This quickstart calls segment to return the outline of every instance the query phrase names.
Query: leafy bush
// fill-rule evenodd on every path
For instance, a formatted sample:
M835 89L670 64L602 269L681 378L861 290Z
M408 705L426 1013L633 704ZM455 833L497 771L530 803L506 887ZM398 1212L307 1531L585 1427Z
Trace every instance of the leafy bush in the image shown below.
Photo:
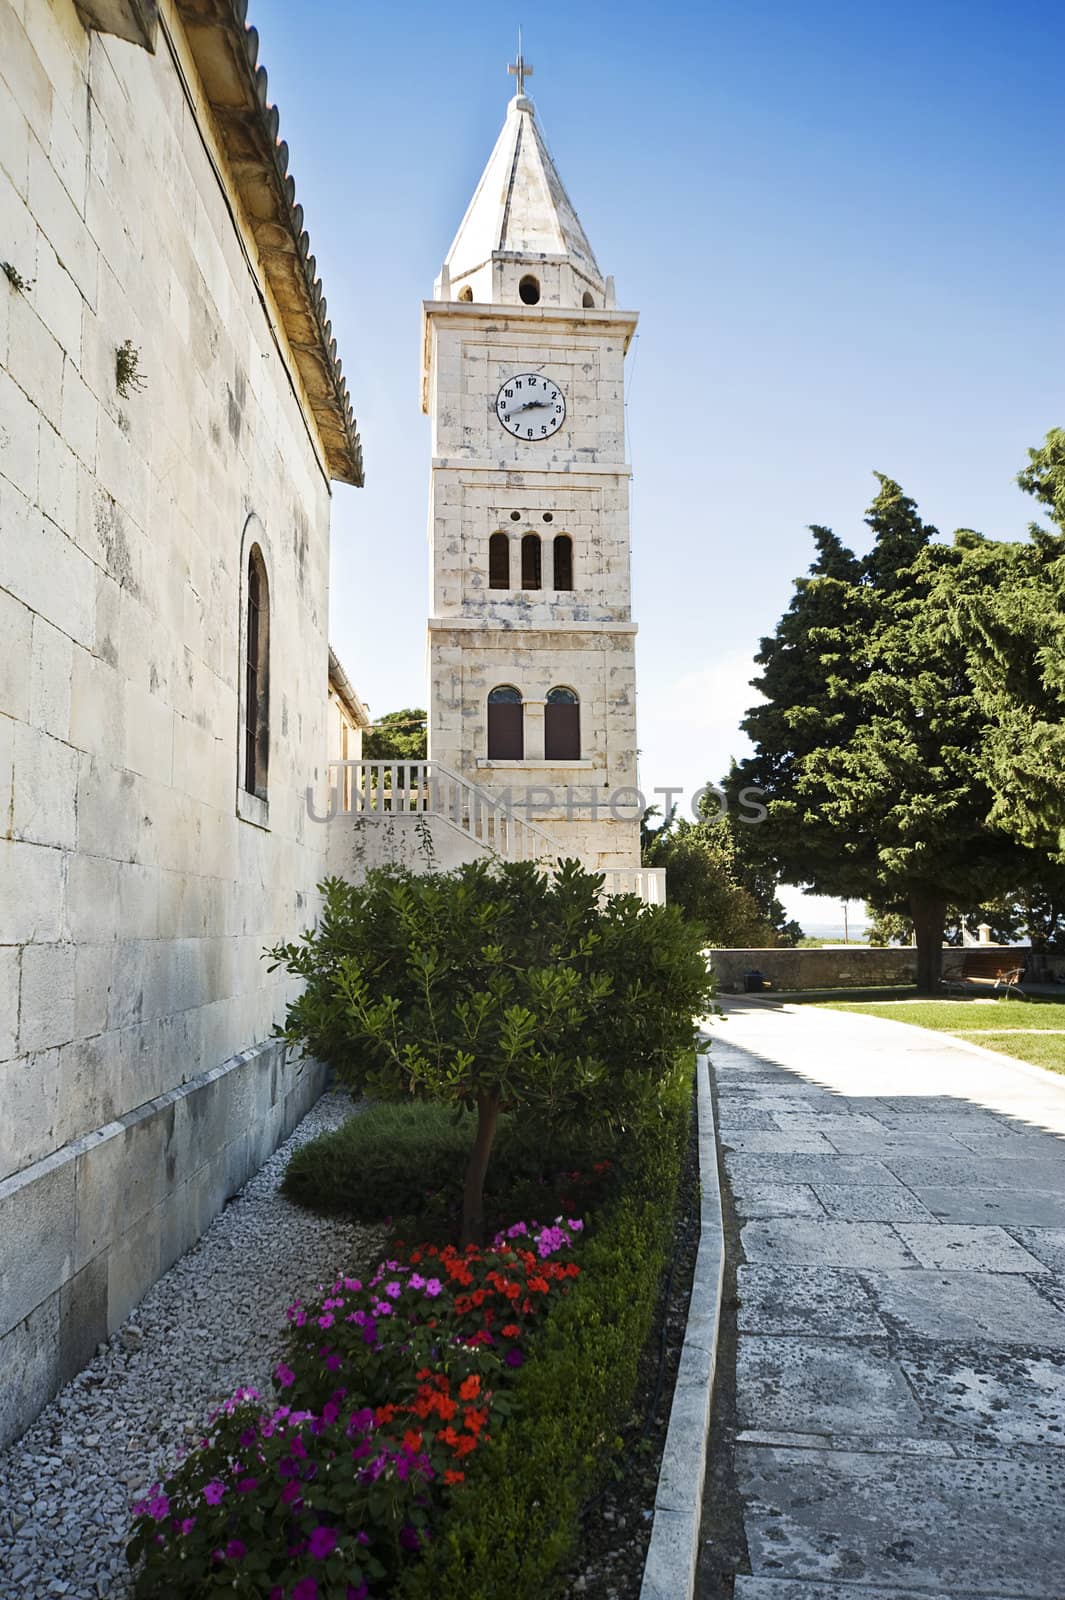
M358 887L335 878L323 885L325 905L318 927L268 953L306 986L288 1010L283 1037L331 1064L352 1087L387 1100L410 1094L477 1111L477 1131L465 1165L462 1241L483 1233L483 1183L499 1118L504 1111L556 1126L568 1119L628 1128L655 1114L659 1087L678 1055L694 1041L694 1021L710 1004L710 983L698 936L671 907L645 906L636 896L601 897L602 879L568 860L549 877L534 864L478 862L445 874L420 875L398 868L377 869Z
M318 1211L344 1214L360 1220L403 1219L403 1226L423 1236L426 1223L440 1220L446 1232L462 1202L462 1174L471 1142L470 1119L433 1102L409 1101L403 1104L376 1103L295 1151L287 1168L283 1187L293 1199ZM602 1189L602 1157L613 1159L623 1141L583 1122L547 1129L502 1114L485 1183L486 1212L499 1226L529 1214L584 1213Z

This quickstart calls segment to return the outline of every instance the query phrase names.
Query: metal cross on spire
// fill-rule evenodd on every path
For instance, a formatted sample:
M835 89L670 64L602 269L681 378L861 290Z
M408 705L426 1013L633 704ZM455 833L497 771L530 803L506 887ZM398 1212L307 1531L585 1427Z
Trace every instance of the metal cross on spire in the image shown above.
M519 97L523 97L525 92L525 78L534 74L533 65L525 63L522 47L522 31L519 24L518 35L518 49L516 63L508 65L508 74L514 75L517 81L516 92Z

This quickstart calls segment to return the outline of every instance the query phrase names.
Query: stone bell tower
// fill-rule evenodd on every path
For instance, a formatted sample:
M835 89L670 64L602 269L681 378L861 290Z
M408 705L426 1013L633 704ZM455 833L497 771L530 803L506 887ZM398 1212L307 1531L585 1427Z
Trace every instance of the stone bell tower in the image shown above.
M429 757L485 791L506 796L590 868L631 869L639 865L639 808L636 794L635 633L630 601L629 468L625 461L624 357L637 323L636 313L617 310L612 279L604 278L550 155L524 87L530 68L518 53L517 86L506 120L424 311L423 406L433 421L429 525L431 568Z

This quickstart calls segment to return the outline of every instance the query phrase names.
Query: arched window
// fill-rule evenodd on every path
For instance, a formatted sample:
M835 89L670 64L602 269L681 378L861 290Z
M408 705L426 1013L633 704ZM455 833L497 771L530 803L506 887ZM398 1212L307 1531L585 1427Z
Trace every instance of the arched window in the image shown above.
M267 795L269 744L269 592L265 563L259 545L253 544L249 552L247 574L247 605L245 643L245 727L243 788L264 801Z
M509 590L510 586L510 541L508 536L501 532L496 532L490 537L489 554L489 589Z
M590 291L585 291L583 295L582 302L583 308L594 308L595 304L594 298Z
M542 565L541 542L539 535L530 533L523 536L521 543L521 564L522 568L521 587L525 590L539 590L542 586Z
M524 756L523 725L523 706L521 692L511 684L494 688L488 695L487 752L489 759L522 761Z
M546 698L545 713L545 757L549 760L580 760L580 717L578 696L571 688L557 687L550 690Z
M569 535L561 534L555 536L553 543L553 570L555 590L573 590L573 553L572 540Z
M522 277L519 284L519 296L522 302L529 305L536 305L540 299L540 282L534 275L527 275Z

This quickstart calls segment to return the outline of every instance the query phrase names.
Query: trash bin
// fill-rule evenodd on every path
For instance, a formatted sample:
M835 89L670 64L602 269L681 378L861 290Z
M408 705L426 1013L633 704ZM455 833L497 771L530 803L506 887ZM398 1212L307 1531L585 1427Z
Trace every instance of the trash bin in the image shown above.
M763 974L758 970L752 970L744 973L744 992L749 993L761 992L765 985Z

